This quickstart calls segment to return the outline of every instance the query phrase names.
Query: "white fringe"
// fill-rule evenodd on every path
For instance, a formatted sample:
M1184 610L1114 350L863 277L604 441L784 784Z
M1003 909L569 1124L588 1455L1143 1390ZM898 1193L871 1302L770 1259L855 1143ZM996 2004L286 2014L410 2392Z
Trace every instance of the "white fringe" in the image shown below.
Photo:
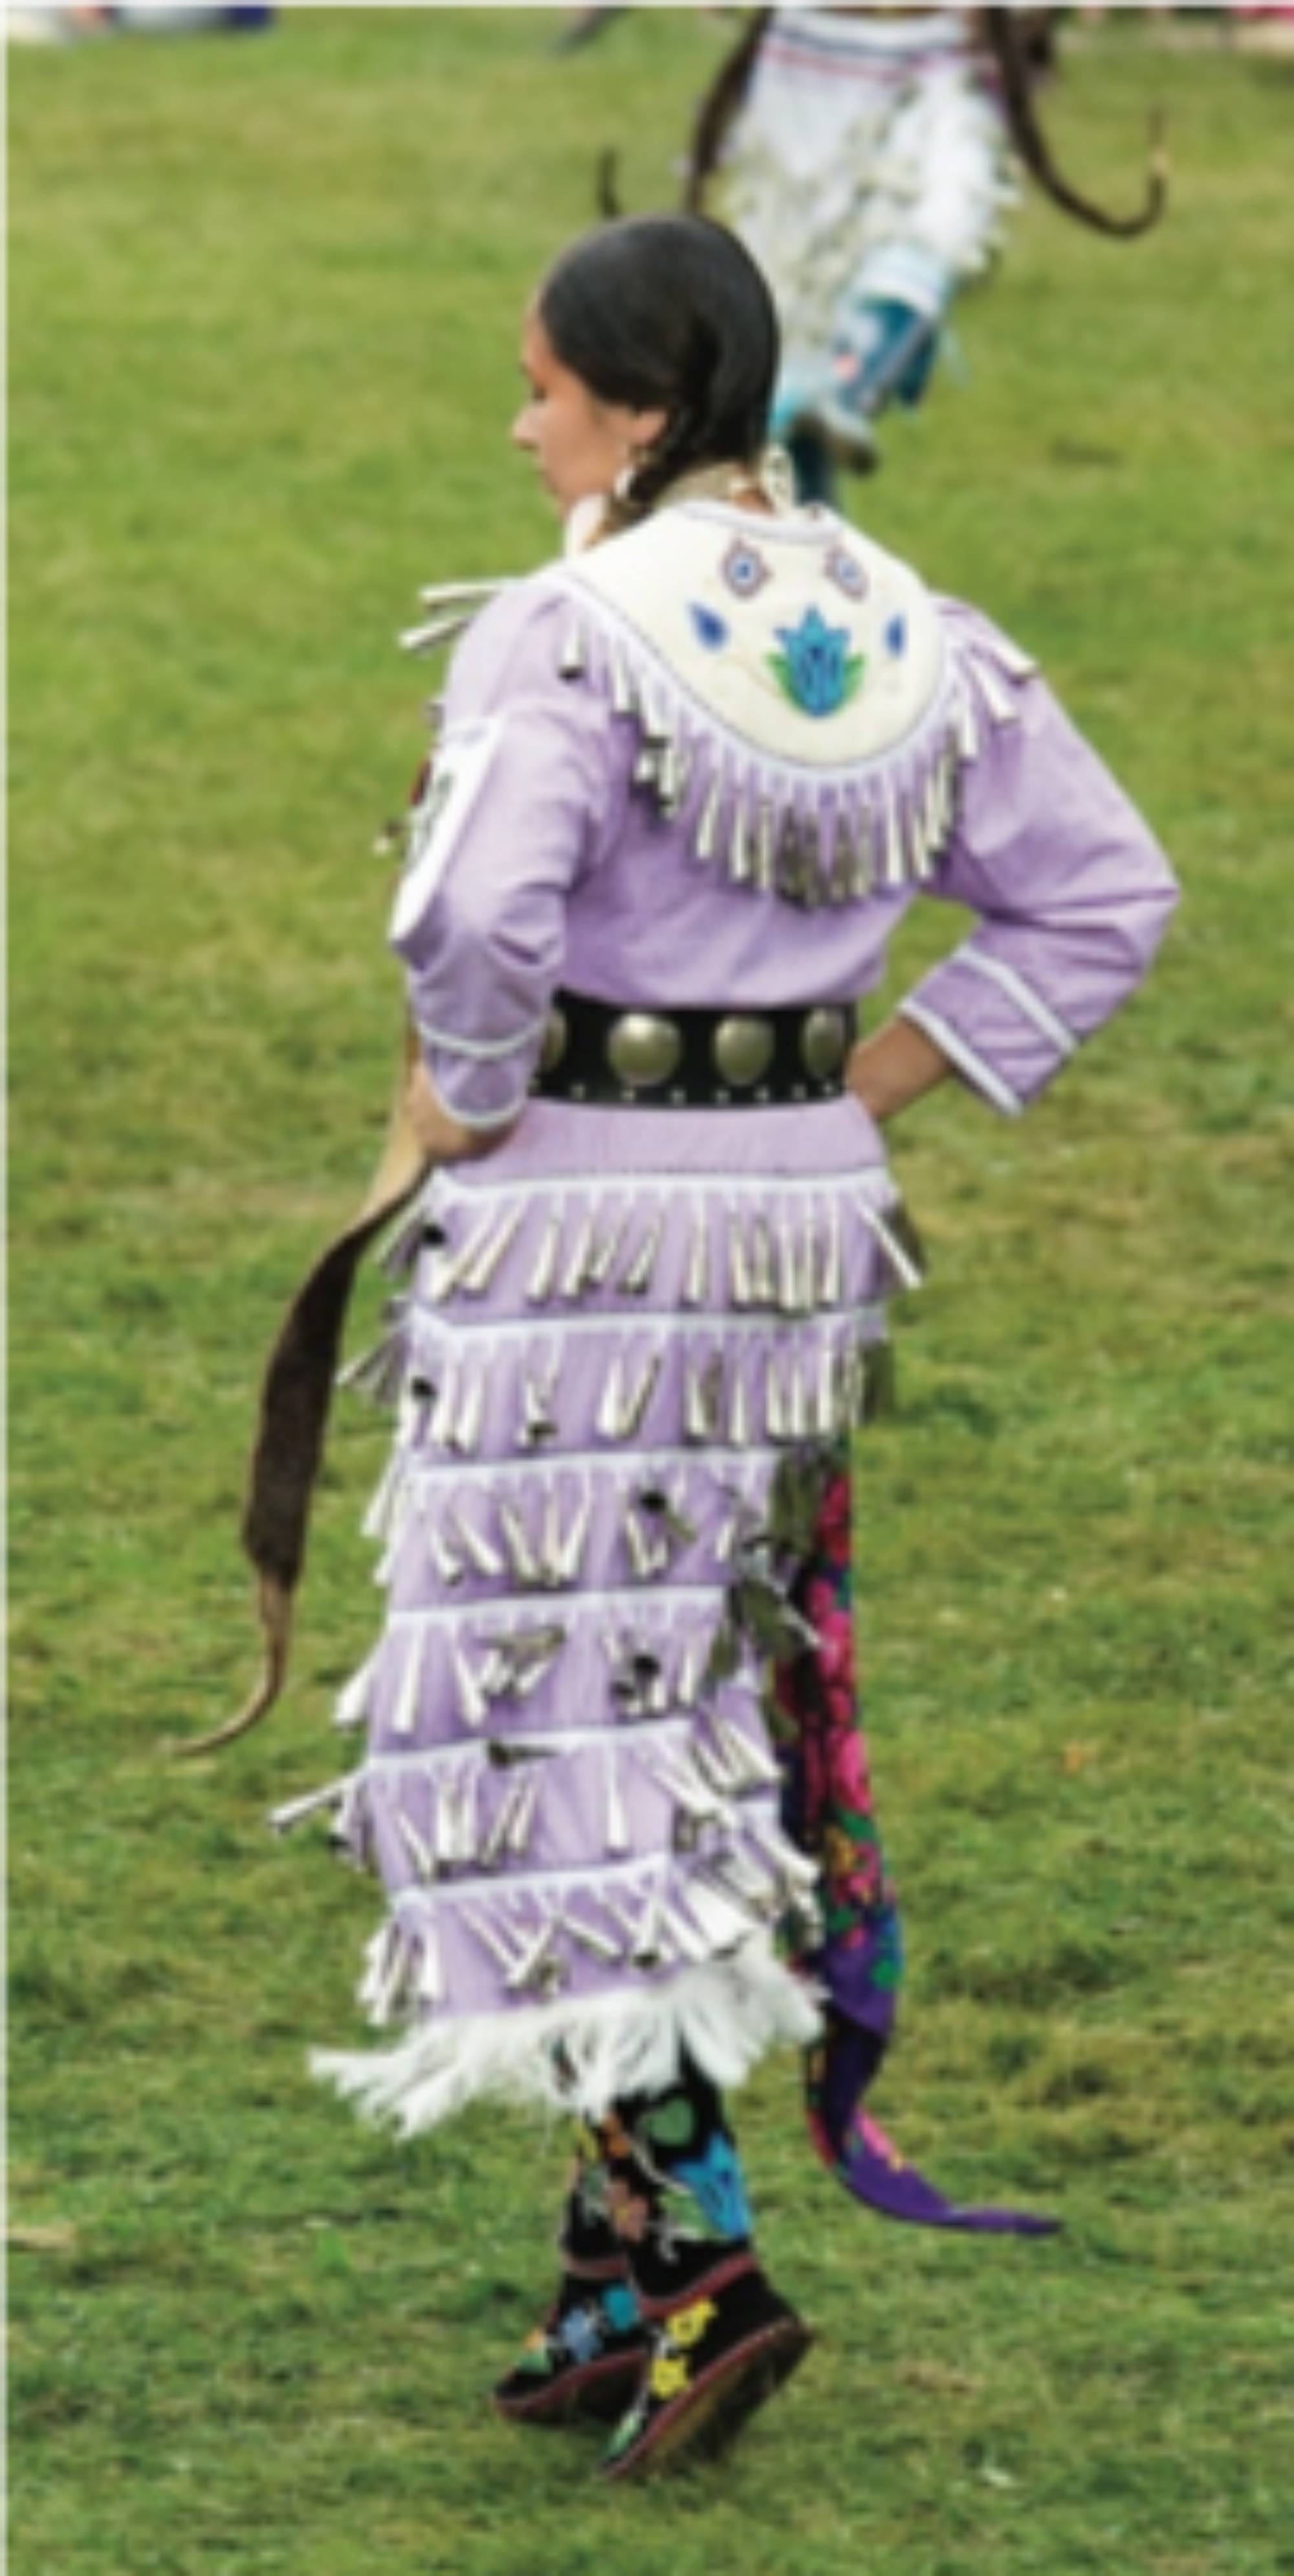
M532 2101L590 2118L602 2118L614 2101L636 2091L658 2092L675 2081L685 2052L721 2090L740 2084L769 2047L781 2043L809 2045L821 2032L817 1994L776 1959L769 1934L759 1930L732 1957L686 1968L658 1987L423 2023L383 2054L311 2051L310 2070L354 2102L363 2118L394 2122L402 2137L424 2133L480 2095Z

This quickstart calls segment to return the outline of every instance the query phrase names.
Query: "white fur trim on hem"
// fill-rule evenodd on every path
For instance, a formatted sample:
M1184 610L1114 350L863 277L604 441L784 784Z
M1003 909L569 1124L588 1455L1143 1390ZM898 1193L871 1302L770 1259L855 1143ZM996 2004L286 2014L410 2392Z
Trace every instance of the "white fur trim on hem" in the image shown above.
M656 1988L423 2023L382 2054L312 2051L310 2070L352 2100L363 2117L394 2122L403 2137L425 2132L481 2094L531 2101L597 2119L627 2093L659 2091L676 2079L685 2052L721 2090L743 2082L770 2045L809 2044L820 2034L821 2018L814 1990L776 1959L767 1933L759 1933L730 1958L689 1967Z

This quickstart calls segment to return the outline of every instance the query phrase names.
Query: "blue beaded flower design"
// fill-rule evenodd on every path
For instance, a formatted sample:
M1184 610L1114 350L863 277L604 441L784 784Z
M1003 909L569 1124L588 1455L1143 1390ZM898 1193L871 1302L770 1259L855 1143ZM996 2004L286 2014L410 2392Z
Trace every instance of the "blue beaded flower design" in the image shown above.
M864 679L865 655L850 651L851 638L848 629L830 627L815 606L806 611L797 628L777 628L777 636L785 651L767 656L770 668L788 700L815 719L834 715L855 696Z

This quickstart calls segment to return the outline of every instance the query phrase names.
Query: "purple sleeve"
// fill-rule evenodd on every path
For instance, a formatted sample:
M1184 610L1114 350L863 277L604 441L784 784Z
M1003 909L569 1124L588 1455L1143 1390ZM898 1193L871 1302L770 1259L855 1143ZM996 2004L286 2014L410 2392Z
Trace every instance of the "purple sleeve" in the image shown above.
M410 1007L433 1086L452 1115L466 1126L485 1129L510 1123L524 1104L535 1066L551 994L562 976L568 891L593 859L607 796L606 713L592 692L563 683L558 670L559 602L535 581L515 584L480 614L453 661L436 755L411 824L409 857L391 921L390 944L406 966Z
M1011 684L1009 718L990 729L975 761L963 770L958 822L929 892L965 905L980 917L971 935L900 1003L900 1014L922 1028L966 1080L1000 1111L1015 1115L1046 1085L1073 1051L1121 1006L1149 969L1178 893L1171 869L1144 822L1040 679L1031 676ZM955 650L960 636L992 654L995 632L970 612L949 608Z

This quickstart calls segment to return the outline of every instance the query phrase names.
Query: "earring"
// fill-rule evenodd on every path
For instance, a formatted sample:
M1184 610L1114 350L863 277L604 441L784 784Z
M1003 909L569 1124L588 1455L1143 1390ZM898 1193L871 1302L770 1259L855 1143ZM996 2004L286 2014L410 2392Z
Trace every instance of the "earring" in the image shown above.
M627 452L626 459L615 475L612 486L613 498L624 506L630 504L634 496L634 485L637 468L637 461L632 450Z

